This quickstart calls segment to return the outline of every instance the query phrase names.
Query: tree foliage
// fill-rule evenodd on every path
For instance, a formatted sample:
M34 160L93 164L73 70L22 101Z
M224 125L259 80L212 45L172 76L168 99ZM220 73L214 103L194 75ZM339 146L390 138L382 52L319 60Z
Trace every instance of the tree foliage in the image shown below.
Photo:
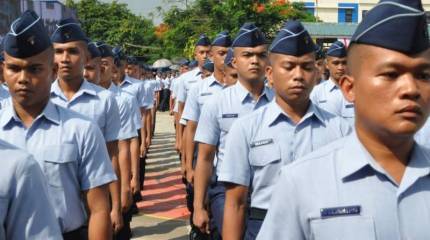
M102 40L113 45L119 44L126 48L129 54L141 56L146 55L150 62L160 58L172 58L184 56L191 58L195 42L200 34L205 33L212 38L220 31L229 30L233 37L245 22L253 22L263 30L269 39L273 38L283 22L288 19L299 19L303 21L316 21L313 15L307 13L302 3L291 3L285 0L195 0L188 4L186 9L174 7L163 13L160 7L159 12L163 17L163 24L156 26L149 20L141 16L137 16L128 9L126 4L121 4L116 1L105 3L98 0L67 0L66 5L76 10L83 27L89 37L95 40ZM164 2L173 1L177 3L186 0L164 0Z
M93 41L100 40L104 41L112 45L120 45L124 47L128 54L138 56L147 56L150 61L159 58L162 54L160 44L155 34L155 28L152 21L141 16L137 16L128 9L126 4L122 4L115 1L108 3L104 3L97 0L83 0L77 1L71 0L67 0L66 5L71 8L76 10L80 22L84 30Z
M263 30L269 39L273 38L282 23L288 19L299 19L303 21L316 21L315 17L307 12L302 3L293 3L283 0L262 0L258 1L252 0L196 0L187 9L173 8L164 14L164 23L168 25L169 31L164 35L163 42L166 53L172 56L185 54L189 57L191 56L194 43L201 33L205 33L212 38L219 32L223 30L228 30L234 35L245 22L253 22Z

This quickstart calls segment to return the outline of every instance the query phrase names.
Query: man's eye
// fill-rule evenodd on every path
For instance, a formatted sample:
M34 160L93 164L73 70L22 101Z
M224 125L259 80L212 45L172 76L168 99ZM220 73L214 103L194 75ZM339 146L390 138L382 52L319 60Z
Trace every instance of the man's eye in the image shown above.
M419 79L426 80L430 80L430 73L424 72L417 75L418 80Z
M396 72L392 71L393 72L386 72L381 75L383 76L390 79L395 79L400 75Z

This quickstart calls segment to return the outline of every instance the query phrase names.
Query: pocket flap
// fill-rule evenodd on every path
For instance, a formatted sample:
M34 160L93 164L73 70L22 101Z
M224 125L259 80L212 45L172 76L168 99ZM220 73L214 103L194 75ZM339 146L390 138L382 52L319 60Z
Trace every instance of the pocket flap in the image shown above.
M46 162L59 163L64 163L73 162L77 160L78 151L77 147L73 144L63 144L59 145L53 145L47 146L44 150L44 154L43 154L45 163Z
M250 154L249 156L251 165L261 167L265 166L273 162L280 161L281 159L281 154L280 149L278 145L272 141L268 141L270 140L268 139L264 140L260 140L259 142L263 142L268 144L250 147Z

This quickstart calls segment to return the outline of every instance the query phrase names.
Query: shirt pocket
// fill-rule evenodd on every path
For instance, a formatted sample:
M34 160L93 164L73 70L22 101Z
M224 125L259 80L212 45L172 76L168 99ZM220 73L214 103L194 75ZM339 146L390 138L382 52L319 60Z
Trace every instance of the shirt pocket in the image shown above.
M324 219L320 219L312 220L310 224L311 226L311 239L316 240L359 240L357 239L375 240L376 236L373 219L371 217L361 216L341 216L337 217L333 217Z
M59 145L54 145L46 147L43 152L44 152L43 156L44 172L47 179L49 185L53 187L60 188L64 188L64 185L68 182L75 181L76 178L77 180L76 171L73 170L77 164L78 151L77 147L73 144L63 144Z
M236 114L231 114L231 117L222 117L220 120L220 128L222 132L228 133L233 123L238 119L238 115ZM232 116L235 115L235 117Z
M253 186L256 188L262 188L272 186L276 179L278 174L281 167L281 156L280 149L278 145L274 143L271 143L266 145L251 147L249 154L250 164L253 171Z

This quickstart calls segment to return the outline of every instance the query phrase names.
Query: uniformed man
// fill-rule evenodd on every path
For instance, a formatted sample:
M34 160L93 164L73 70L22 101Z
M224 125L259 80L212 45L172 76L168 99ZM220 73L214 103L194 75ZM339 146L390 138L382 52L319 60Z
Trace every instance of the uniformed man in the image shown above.
M186 177L188 182L187 189L188 194L187 201L192 214L193 198L193 179L195 162L197 157L197 149L195 145L194 139L201 110L207 99L220 91L225 87L223 74L224 60L228 50L232 42L228 32L224 31L217 35L211 45L210 56L211 60L207 58L202 67L203 71L202 77L203 79L194 84L189 91L184 110L181 118L186 120L186 125L184 137ZM206 79L204 74L205 70L211 74Z
M270 197L273 193L273 187L277 180L278 172L281 166L291 163L298 158L335 140L348 134L351 129L348 122L337 116L321 109L310 102L309 95L316 82L318 71L315 63L316 59L315 46L310 36L299 21L288 21L281 29L269 49L269 59L270 65L267 69L266 76L274 87L275 101L239 119L232 126L227 137L224 160L219 171L218 180L226 183L226 195L223 226L223 239L255 239L262 224L270 202ZM250 195L250 210L247 216L248 202L248 195Z
M153 99L151 94L145 86L143 82L139 80L132 78L125 74L126 60L126 56L123 51L120 47L116 47L112 50L114 57L114 62L117 69L115 78L113 78L114 83L118 86L125 92L130 94L136 98L139 105L141 116L140 115L141 125L140 123L141 129L138 131L140 143L135 140L131 139L131 148L136 149L139 145L139 158L140 156L139 172L140 188L143 188L145 175L146 159L146 154L147 148L146 139L147 135L145 126L146 120L145 116L150 110L153 106ZM141 200L140 192L136 192L134 196L134 201L136 202ZM132 149L132 154L134 151Z
M184 126L186 126L186 121L181 118L184 110L185 104L187 98L188 92L194 84L201 80L202 67L206 59L208 58L211 47L211 43L208 37L203 33L199 38L195 46L194 55L195 60L197 65L193 70L191 70L185 74L183 74L179 83L177 96L179 116L180 116L179 125L177 130L180 137L177 139L179 140L178 145L182 153L182 162L185 162L185 157L184 150L182 144L184 136Z
M109 157L103 136L98 126L84 116L71 110L56 105L50 99L50 91L55 69L53 46L40 17L32 11L26 11L12 24L10 32L4 37L5 59L4 76L11 94L11 103L0 111L0 138L32 154L42 168L48 183L48 190L58 223L65 239L111 239L112 229L110 218L110 210L108 184L116 180ZM88 223L88 234L85 230ZM86 213L84 206L89 209Z
M170 87L171 94L170 97L170 106L171 114L175 115L175 108L177 108L176 100L177 92L179 77L183 74L188 71L188 67L189 61L185 59L183 59L178 63L179 67L179 71L177 76L173 79L171 84Z
M100 80L100 76L101 58L101 54L97 47L95 42L92 42L88 43L88 49L89 59L84 68L84 73L83 75L86 80L94 84L98 85Z
M119 132L119 138L118 145L119 153L118 155L121 181L121 206L124 224L124 227L116 234L115 239L130 239L131 235L130 222L133 214L129 211L132 203L132 191L136 192L134 188L139 187L138 178L138 170L137 165L139 161L138 155L134 155L132 160L130 144L132 139L137 139L138 137L137 131L141 128L139 119L140 117L137 101L134 97L129 94L124 92L112 82L113 76L115 69L113 54L110 46L100 41L94 44L100 53L101 63L100 86L112 92L114 95L119 107L120 119L121 126ZM132 175L131 163L133 163L133 173ZM132 187L131 186L131 182L133 182Z
M2 178L0 182L0 239L18 240L21 239L49 239L54 240L61 239L62 235L48 193L48 188L46 180L40 167L31 155L1 140L0 141L0 154L2 157L0 172Z
M183 81L183 80L182 76L190 70L189 66L190 62L187 60L181 64L180 71L180 76L179 76L175 79L174 84L172 87L172 92L174 100L174 106L173 110L175 122L175 148L178 153L180 153L180 146L182 135L182 131L180 134L179 132L182 127L179 123L180 118L179 111L179 105L177 97L178 91L179 86L181 85L181 81ZM183 176L185 179L185 161L181 161L182 171Z
M234 53L232 48L229 48L224 61L224 83L229 86L234 85L237 81L238 76L237 75L237 71L232 65L233 55Z
M315 52L316 58L316 65L318 72L316 84L322 83L323 82L327 80L326 76L325 76L327 71L326 66L326 62L324 49L321 46L317 45L316 46L316 54Z
M394 239L429 239L430 211L428 208L430 179L430 153L428 149L414 142L414 135L424 123L429 114L430 106L430 55L426 15L420 0L382 0L370 11L359 25L352 37L348 55L349 74L341 78L341 87L345 97L355 105L355 132L349 136L320 149L290 165L283 167L258 239Z
M234 52L233 66L237 69L239 78L236 84L223 90L206 101L199 119L200 123L197 128L196 135L194 140L199 143L198 148L198 157L194 177L194 191L195 191L193 220L195 225L199 227L201 231L209 231L209 218L208 210L205 206L206 193L208 189L210 209L214 221L212 233L216 232L221 236L224 207L225 192L224 185L217 180L218 172L224 159L225 145L226 136L229 132L231 126L234 121L269 103L273 98L273 92L264 86L265 70L268 63L267 46L264 34L253 23L246 23L241 28L232 45Z
M89 59L88 52L88 39L85 35L80 26L74 19L68 18L60 21L51 37L53 43L55 56L55 62L58 66L58 79L52 84L51 93L51 98L54 103L77 112L87 117L92 120L97 124L104 135L106 144L113 167L120 181L120 176L118 158L118 136L120 125L120 119L118 106L113 94L88 81L83 78L83 74L84 68ZM116 181L110 184L110 188L112 204L112 210L111 215L115 233L122 227L121 209L120 182Z
M4 58L3 53L0 53L0 101L9 97L10 97L10 95L7 86L6 87L5 82L3 76L3 70Z
M206 59L206 60L203 66L202 67L202 71L203 69L201 76L202 74L202 79L205 79L212 75L214 71L214 64L210 59Z
M327 51L327 67L330 73L330 78L322 83L316 86L311 94L311 100L318 106L327 111L344 118L353 124L354 118L354 105L346 100L343 95L339 87L341 77L347 73L347 50L344 44L339 41L335 41Z
M136 79L140 79L140 69L138 61L136 57L132 56L128 56L126 62L125 73L130 77Z

